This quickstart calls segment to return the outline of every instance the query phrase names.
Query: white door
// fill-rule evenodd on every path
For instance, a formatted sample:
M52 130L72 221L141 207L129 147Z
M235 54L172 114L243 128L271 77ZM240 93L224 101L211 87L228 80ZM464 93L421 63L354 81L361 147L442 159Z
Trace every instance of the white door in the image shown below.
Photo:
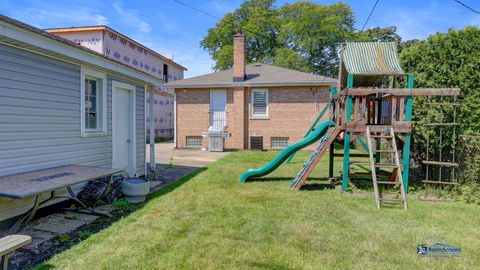
M210 126L218 127L222 128L226 126L226 109L227 95L225 90L211 90L211 94L210 95L211 99L210 108L211 113L210 116Z
M113 167L115 168L124 169L131 177L135 175L135 128L135 116L134 99L135 87L131 85L115 82L112 85L112 128L113 150Z

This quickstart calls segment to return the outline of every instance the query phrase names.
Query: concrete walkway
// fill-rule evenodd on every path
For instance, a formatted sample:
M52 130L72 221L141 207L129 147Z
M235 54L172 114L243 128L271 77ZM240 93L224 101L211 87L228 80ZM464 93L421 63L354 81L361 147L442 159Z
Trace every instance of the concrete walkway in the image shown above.
M230 154L229 152L210 152L192 149L175 149L173 142L155 143L155 153L156 173L148 173L148 177L151 181L151 191L155 191L168 184L194 171ZM147 162L150 163L150 145L147 145ZM146 167L149 171L149 166Z

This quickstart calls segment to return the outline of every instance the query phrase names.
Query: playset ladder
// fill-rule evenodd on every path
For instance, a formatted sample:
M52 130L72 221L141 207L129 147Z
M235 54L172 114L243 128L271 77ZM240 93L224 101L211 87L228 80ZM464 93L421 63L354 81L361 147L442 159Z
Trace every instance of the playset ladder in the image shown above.
M399 201L403 203L405 210L407 210L407 200L404 188L403 179L401 171L400 161L398 152L396 144L395 135L392 127L386 134L382 134L378 133L374 134L371 133L370 127L366 127L366 131L370 162L375 198L376 205L379 209L382 201ZM384 150L380 150L383 152L392 153L393 157L393 163L377 163L374 153L380 153L379 150L375 150L373 147L372 139L378 139L376 140L386 139L392 142L388 144L392 149ZM399 184L400 186L400 192L401 198L388 198L384 197L379 191L379 184L391 186ZM382 167L393 168L393 172L391 173L395 175L394 181L377 181L376 169Z
M291 189L298 190L304 184L306 180L320 160L324 153L329 150L330 146L338 135L340 131L340 129L336 127L330 127L323 137L320 139L316 149L312 153L312 154L307 162L305 162L302 168L295 179L292 182Z

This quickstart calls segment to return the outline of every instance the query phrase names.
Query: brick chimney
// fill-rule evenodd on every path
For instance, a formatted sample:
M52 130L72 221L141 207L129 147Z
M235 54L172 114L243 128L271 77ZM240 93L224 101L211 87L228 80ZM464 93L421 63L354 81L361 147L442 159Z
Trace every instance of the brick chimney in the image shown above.
M245 45L245 37L242 33L242 29L238 27L238 30L233 39L233 80L235 82L240 82L245 80L245 74L246 76L245 67L246 54Z

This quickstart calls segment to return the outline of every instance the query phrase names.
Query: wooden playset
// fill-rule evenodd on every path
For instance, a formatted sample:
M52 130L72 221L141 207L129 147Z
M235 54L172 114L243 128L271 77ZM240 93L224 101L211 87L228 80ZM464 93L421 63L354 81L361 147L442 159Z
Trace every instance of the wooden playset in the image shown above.
M350 184L352 168L358 166L369 169L375 197L376 206L380 208L382 202L400 202L407 210L407 202L412 124L413 97L416 96L439 97L441 101L446 96L457 97L461 91L457 88L414 88L413 75L404 73L400 65L395 42L350 42L342 45L340 51L340 69L338 86L331 88L331 97L325 108L319 115L303 139L287 147L271 162L261 168L247 170L241 177L242 182L268 174L286 160L290 160L296 152L314 142L319 141L316 148L309 159L292 182L292 189L300 189L325 153L329 152L329 176L333 178L334 156L338 155L334 149L334 141L339 138L343 140L343 169L341 174L342 190L346 192ZM368 162L351 161L351 157L363 155L351 152L350 143L357 139L359 143L368 153ZM440 160L423 160L424 164L431 167L458 166L453 162L445 162ZM452 181L445 181L425 179L423 183L434 184L452 184ZM455 126L455 123L428 123L432 126ZM319 122L328 109L330 114L329 121ZM443 106L441 102L427 102L425 106ZM390 173L387 179L379 178L378 173ZM381 192L384 190L393 190L397 192ZM398 88L399 84L404 84L405 88Z

